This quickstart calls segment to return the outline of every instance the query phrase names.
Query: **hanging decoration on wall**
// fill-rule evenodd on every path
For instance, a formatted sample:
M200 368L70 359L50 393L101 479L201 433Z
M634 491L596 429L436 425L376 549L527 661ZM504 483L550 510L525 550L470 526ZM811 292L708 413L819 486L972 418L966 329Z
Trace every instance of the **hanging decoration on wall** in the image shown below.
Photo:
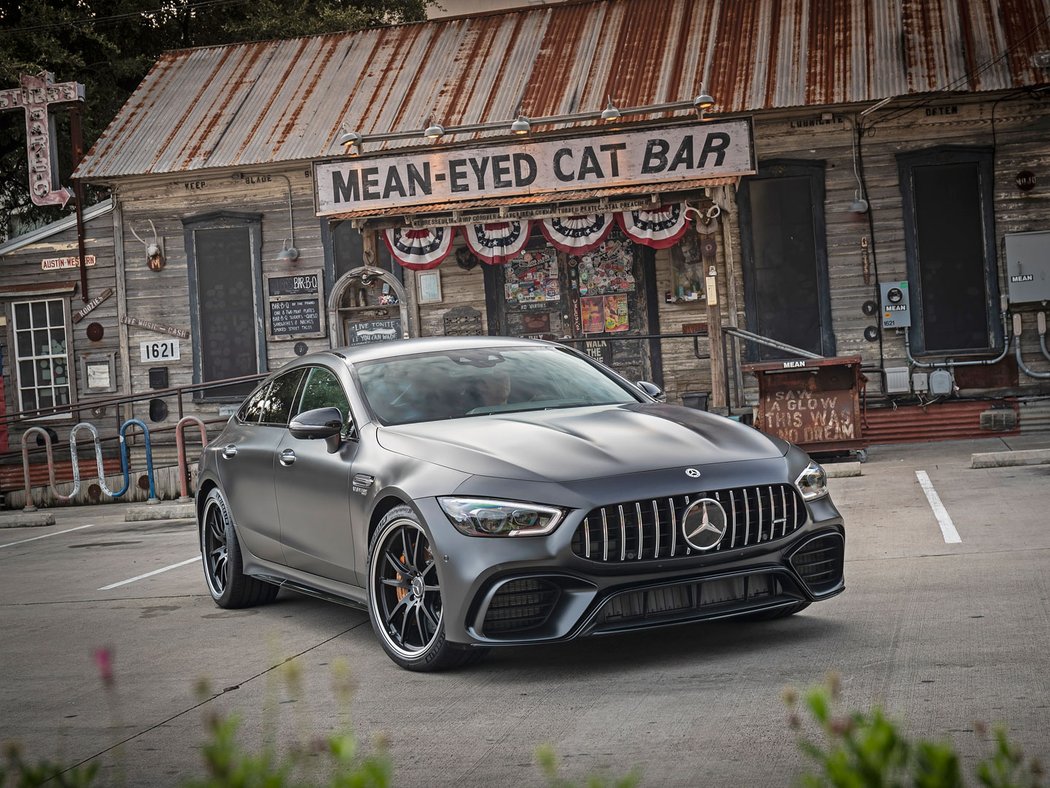
M474 255L485 263L496 265L502 264L518 255L524 248L528 241L531 225L530 221L505 220L503 221L465 224L463 228L467 246Z
M457 248L455 255L457 265L462 269L468 271L473 270L480 262L476 256L465 246Z
M541 228L544 235L555 248L561 251L578 255L591 251L599 246L605 239L613 227L614 221L611 213L603 213L548 218L542 221Z
M456 228L445 226L424 228L392 228L384 231L384 239L393 257L404 267L413 270L425 270L438 266L450 252Z
M682 203L661 206L653 210L644 210L624 211L616 214L617 222L630 239L636 243L659 249L668 248L676 244L686 232L687 226L685 207Z

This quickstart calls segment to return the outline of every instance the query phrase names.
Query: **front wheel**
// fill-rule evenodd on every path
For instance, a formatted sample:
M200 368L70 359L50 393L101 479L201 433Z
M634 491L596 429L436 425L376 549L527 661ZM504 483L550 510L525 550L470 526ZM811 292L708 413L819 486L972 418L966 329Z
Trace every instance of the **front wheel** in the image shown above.
M428 537L413 511L407 505L394 508L382 518L372 537L369 552L369 613L372 626L383 648L392 660L405 669L417 671L434 671L461 666L479 659L485 650L451 644L445 638L443 605L435 556Z

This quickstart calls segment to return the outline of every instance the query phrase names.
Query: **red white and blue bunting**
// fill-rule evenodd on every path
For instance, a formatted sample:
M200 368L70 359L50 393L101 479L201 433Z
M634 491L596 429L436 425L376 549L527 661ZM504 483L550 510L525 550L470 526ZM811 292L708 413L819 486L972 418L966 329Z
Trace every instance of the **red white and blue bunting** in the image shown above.
M465 224L463 230L467 246L474 255L487 264L500 265L517 256L525 247L528 241L531 227L530 221L508 220L493 222Z
M687 218L684 204L669 204L653 210L642 209L617 213L616 220L626 235L636 243L659 249L667 248L676 244L687 231Z
M614 224L613 215L609 213L548 218L542 221L541 226L543 234L556 249L574 255L584 254L596 248L606 239Z
M676 203L649 210L644 209L615 213L590 214L548 218L539 222L543 234L555 249L576 256L586 254L598 248L608 237L614 225L618 224L629 239L635 243L658 249L672 247L683 237L688 227L686 204ZM426 228L397 228L384 230L384 238L394 258L404 267L413 270L424 270L436 267L449 255L457 228L452 226L437 226ZM520 255L528 243L532 224L529 220L502 220L493 222L465 224L461 229L471 253L487 264L500 265Z
M384 238L393 257L404 267L413 270L426 270L437 266L450 254L455 227L437 226L426 228L393 228L384 231Z

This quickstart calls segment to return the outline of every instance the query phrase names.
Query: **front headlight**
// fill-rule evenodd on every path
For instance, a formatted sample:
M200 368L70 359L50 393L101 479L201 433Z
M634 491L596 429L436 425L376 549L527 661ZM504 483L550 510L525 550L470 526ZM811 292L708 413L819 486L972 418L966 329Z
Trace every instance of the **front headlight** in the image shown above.
M795 484L806 501L815 500L828 494L826 473L820 465L811 459L809 463L796 480Z
M527 503L495 500L449 497L440 497L437 501L448 518L459 531L468 536L531 536L549 534L563 519L563 512L559 509Z

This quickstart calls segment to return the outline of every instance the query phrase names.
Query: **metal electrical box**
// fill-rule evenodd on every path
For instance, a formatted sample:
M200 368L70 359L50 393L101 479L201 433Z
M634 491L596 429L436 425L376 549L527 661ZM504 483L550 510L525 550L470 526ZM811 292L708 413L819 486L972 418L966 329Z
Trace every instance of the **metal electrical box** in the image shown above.
M1005 252L1007 267L1009 301L1013 304L1031 303L1050 300L1050 231L1005 234Z
M902 328L911 326L910 301L908 281L889 283L880 283L882 307L882 328Z

